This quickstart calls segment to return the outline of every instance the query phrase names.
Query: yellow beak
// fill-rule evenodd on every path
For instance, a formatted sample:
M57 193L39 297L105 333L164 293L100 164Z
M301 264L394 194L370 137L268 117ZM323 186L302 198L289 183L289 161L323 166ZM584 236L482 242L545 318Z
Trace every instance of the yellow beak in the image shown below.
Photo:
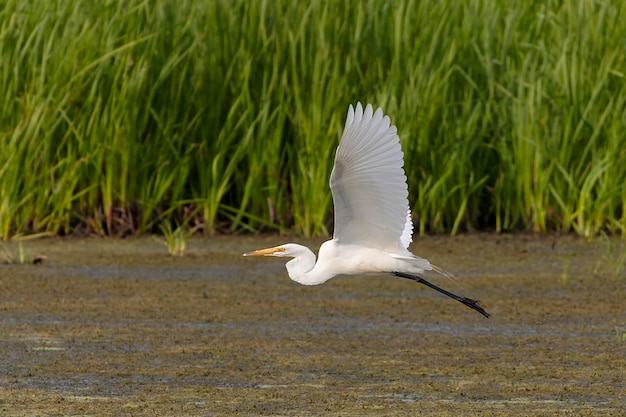
M243 254L243 256L270 256L278 252L284 252L285 250L284 248L278 247L271 247L273 248L262 249L249 252Z

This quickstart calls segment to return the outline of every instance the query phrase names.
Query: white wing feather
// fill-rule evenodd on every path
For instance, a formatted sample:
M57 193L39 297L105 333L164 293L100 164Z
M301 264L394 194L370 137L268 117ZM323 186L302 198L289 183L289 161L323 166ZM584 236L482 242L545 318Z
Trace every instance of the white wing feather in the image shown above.
M344 244L365 244L369 247L377 248L388 251L397 251L400 247L407 248L410 243L413 228L408 203L408 189L403 166L403 156L396 127L391 125L389 117L384 115L380 108L374 113L371 105L366 105L365 112L359 102L355 109L350 105L343 134L336 153L334 166L330 180L335 212L334 239Z
M409 246L412 241L413 229L413 224L411 216L411 211L407 207L407 216L406 220L405 227L401 236L400 240L403 247L408 249Z

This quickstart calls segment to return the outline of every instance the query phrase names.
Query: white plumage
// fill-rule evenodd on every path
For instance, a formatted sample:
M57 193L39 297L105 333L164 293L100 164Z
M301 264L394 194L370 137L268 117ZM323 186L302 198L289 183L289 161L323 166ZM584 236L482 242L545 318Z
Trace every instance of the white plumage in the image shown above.
M333 194L335 223L333 239L322 244L319 250L317 263L314 254L306 247L291 243L247 253L243 256L266 256L293 257L285 266L291 279L304 285L318 285L338 275L350 275L378 273L390 273L422 283L473 308L488 317L477 301L454 295L414 275L431 269L449 276L445 271L431 265L427 260L414 255L407 249L412 240L413 227L408 201L408 188L403 166L403 156L396 127L391 124L389 117L384 115L380 108L374 112L372 106L368 104L365 109L358 102L356 107L349 106L344 131L336 152L334 167L330 179L330 187Z
M384 116L380 108L373 114L371 104L364 110L359 102L355 109L350 105L343 134L335 156L335 163L330 179L330 185L333 195L335 214L334 239L340 243L351 244L363 244L369 247L389 251L396 251L399 246L407 249L411 241L412 229L408 199L408 189L403 168L403 155L395 126L391 126L389 116Z

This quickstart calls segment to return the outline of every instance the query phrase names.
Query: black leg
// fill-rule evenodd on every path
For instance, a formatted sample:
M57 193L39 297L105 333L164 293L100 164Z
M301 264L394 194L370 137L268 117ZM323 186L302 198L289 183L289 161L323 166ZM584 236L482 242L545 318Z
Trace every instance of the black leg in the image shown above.
M479 306L479 301L465 297L460 297L437 286L429 282L418 276L404 273L400 272L393 272L392 274L399 277L410 279L417 282L425 285L455 300L460 302L469 307L477 311L487 318L490 318L490 314L486 312L483 308Z

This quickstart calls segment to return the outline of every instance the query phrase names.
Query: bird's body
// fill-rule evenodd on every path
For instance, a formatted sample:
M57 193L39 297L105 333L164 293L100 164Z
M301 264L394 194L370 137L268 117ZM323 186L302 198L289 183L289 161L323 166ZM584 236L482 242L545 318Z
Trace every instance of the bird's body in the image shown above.
M345 128L335 156L335 162L330 181L334 204L335 227L333 239L322 244L319 250L317 262L313 252L304 246L292 243L246 253L244 256L276 256L294 258L285 264L290 278L303 285L316 285L321 284L338 275L356 275L388 273L417 281L461 302L489 317L475 300L457 296L431 284L416 275L431 270L450 275L409 251L413 228L408 201L408 188L403 167L403 155L395 126L391 125L389 117L384 116L380 108L374 112L370 104L364 109L358 102L355 108L349 107Z
M319 250L317 262L314 253L304 246L292 244L282 245L293 259L285 264L291 279L303 285L316 285L321 284L338 275L360 275L382 273L388 273L394 271L401 271L417 274L433 268L426 259L417 257L408 251L389 252L379 249L356 244L350 244L342 245L334 239L322 244Z

